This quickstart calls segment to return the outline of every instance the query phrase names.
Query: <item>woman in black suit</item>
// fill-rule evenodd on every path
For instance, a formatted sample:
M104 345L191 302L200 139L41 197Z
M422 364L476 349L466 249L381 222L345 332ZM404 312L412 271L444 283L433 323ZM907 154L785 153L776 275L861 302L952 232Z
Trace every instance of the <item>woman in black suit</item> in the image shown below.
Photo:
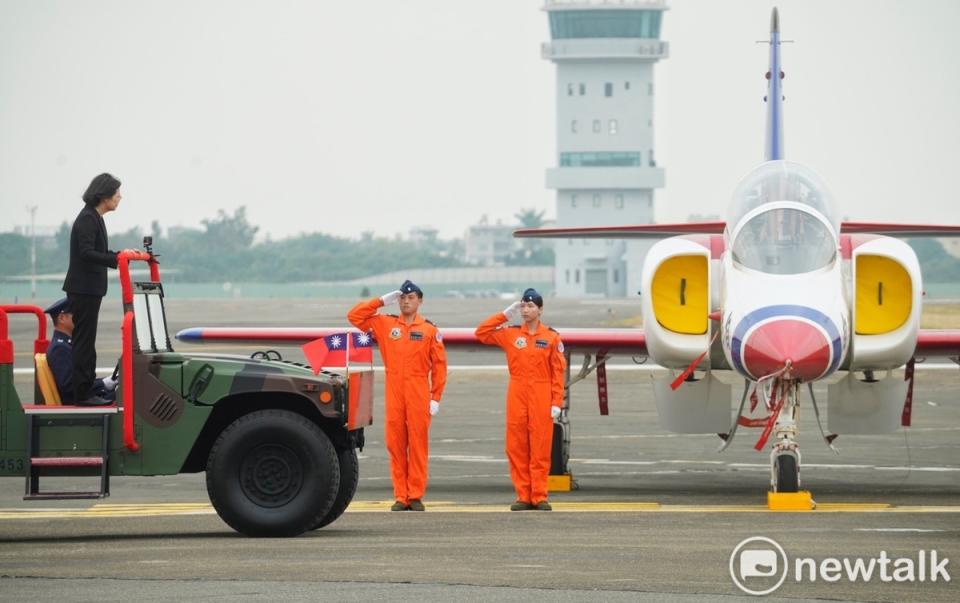
M120 181L107 173L94 177L83 197L85 206L78 215L71 230L69 266L62 289L66 292L72 308L74 321L73 344L73 381L76 404L87 405L111 404L111 402L94 395L92 390L95 382L96 352L95 348L99 311L102 299L107 290L107 268L117 268L117 253L108 249L108 240L103 215L116 209L121 199Z

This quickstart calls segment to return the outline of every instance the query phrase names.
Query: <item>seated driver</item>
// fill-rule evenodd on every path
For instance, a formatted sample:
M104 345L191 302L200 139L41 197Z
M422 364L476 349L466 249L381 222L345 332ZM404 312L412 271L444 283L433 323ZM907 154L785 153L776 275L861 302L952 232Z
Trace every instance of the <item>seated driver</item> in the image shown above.
M47 308L45 312L50 315L53 323L54 330L46 353L47 363L54 377L61 400L64 404L72 404L76 402L72 380L72 362L73 350L72 335L74 327L72 313L68 298L62 298ZM99 396L108 403L114 403L116 395L116 382L112 378L96 379L93 390L95 396Z

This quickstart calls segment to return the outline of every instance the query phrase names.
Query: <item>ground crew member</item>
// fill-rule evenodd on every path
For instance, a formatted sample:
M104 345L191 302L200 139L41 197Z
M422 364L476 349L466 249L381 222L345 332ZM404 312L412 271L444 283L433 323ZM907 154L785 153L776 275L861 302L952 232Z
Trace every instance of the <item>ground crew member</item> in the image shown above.
M502 312L498 312L481 323L474 332L482 344L500 346L506 353L510 378L507 394L505 447L517 500L510 507L512 511L553 509L547 499L553 428L553 420L560 416L564 396L565 362L563 345L557 332L541 323L543 298L536 290L529 288L523 294L521 301L515 302ZM502 326L519 315L522 319L523 325Z
M347 315L348 321L363 332L373 330L386 371L385 422L385 435L395 499L392 511L424 511L423 498L428 476L428 432L432 416L437 413L445 384L447 367L442 337L437 327L418 313L424 295L418 286L407 279L397 291L355 305ZM401 315L377 313L378 308L390 305L399 301Z
M46 351L46 360L53 375L62 403L71 404L75 402L75 398L72 378L73 366L73 345L72 336L74 328L72 312L67 298L62 298L45 309L45 313L49 314L53 323L54 332ZM115 390L116 382L111 378L95 379L94 388L94 393L104 399L114 402L116 394Z

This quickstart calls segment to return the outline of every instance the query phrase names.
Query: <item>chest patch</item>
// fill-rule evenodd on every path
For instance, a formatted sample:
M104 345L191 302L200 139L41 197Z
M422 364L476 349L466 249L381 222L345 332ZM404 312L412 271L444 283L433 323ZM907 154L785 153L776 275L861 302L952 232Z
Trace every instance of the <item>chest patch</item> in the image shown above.
M538 339L536 340L535 341L535 347L539 349L546 349L548 346L548 340Z
M416 331L411 331L409 334L409 339L412 341L422 341L424 336L422 332Z
M514 345L517 349L525 349L527 346L527 341L525 337L520 336L515 340Z
M393 327L391 330L389 335L392 340L396 340L401 338L402 333L400 327Z

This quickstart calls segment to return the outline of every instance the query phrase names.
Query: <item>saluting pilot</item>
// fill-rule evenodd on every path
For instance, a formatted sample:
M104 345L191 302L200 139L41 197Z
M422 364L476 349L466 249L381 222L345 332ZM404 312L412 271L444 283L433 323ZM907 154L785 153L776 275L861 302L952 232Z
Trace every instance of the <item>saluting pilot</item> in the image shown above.
M347 315L348 321L363 332L373 330L386 371L385 435L395 499L391 511L424 511L423 499L428 475L428 432L432 416L437 414L446 379L447 365L442 337L436 326L418 313L424 293L417 285L407 279L397 291L355 305ZM378 308L399 302L400 314L377 314Z
M548 486L553 428L553 420L560 416L563 401L565 368L564 348L558 333L541 322L543 298L536 290L529 288L523 294L522 298L504 310L489 317L478 326L475 332L481 343L500 346L506 353L510 377L506 401L506 423L505 444L512 480L516 493L516 502L510 506L511 511L534 510L551 511L551 506L548 501ZM503 326L518 316L523 320L521 325Z

